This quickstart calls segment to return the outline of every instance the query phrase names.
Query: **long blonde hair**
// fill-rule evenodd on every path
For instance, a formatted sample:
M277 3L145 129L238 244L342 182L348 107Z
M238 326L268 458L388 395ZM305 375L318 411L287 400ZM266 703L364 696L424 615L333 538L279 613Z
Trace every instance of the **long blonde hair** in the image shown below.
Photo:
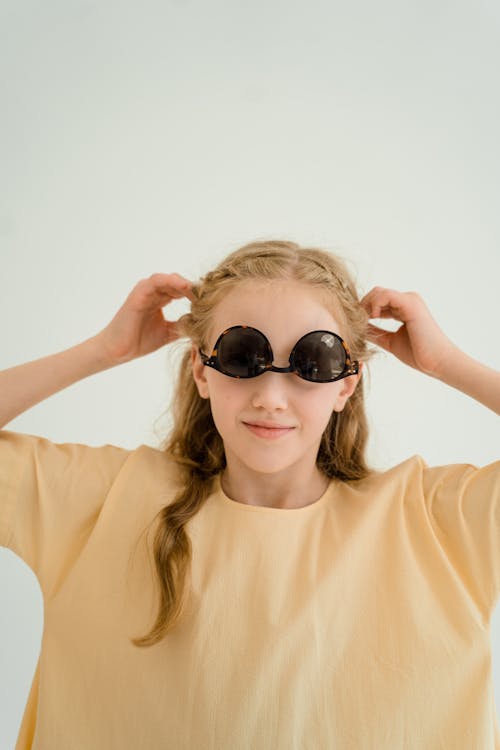
M209 400L200 397L192 372L191 359L191 343L207 352L208 338L215 308L228 292L244 280L287 280L298 281L315 288L327 306L343 325L346 342L353 359L366 363L374 353L369 347L366 336L368 316L360 304L354 282L343 258L321 248L300 246L290 241L268 240L249 243L232 252L201 278L192 288L194 299L190 313L182 317L178 327L182 337L190 339L187 345L183 342L182 357L171 403L174 426L160 447L178 466L181 479L180 488L173 501L159 511L151 523L159 520L153 544L154 561L160 593L156 620L147 635L130 639L135 646L144 647L154 645L162 639L179 619L187 593L187 583L192 551L190 539L184 526L200 509L212 491L214 477L226 467L223 441L214 424ZM367 466L365 455L368 433L362 380L346 402L342 412L333 411L322 436L317 458L317 466L327 476L350 482L364 478L374 470Z

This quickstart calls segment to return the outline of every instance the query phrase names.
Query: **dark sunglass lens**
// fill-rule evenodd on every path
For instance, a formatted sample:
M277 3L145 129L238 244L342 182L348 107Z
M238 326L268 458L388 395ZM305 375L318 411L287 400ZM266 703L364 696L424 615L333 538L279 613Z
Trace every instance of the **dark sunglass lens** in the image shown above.
M298 344L294 353L294 365L302 377L312 381L325 381L332 380L340 375L344 369L346 360L346 353L339 338L328 332L315 332L305 336Z
M219 362L224 371L236 377L246 378L258 375L264 371L268 358L268 348L265 338L253 329L247 328L237 328L231 330L223 336L219 344L218 351Z

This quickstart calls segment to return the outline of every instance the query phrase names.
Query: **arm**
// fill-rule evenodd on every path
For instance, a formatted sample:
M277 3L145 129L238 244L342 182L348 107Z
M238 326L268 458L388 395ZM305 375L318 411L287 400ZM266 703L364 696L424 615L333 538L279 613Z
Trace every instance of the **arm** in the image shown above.
M106 358L95 337L91 337L82 343L57 353L0 371L0 429L26 410L57 392L86 377L114 366L114 363Z
M0 429L21 413L55 393L88 376L145 355L179 338L181 332L178 328L178 321L165 320L162 310L171 300L186 297L193 301L192 284L177 273L169 274L156 273L136 284L112 320L102 331L79 344L58 353L0 371Z
M369 319L390 318L403 323L396 331L388 331L367 322L367 339L389 352L406 364L451 386L470 396L500 415L500 373L474 359L462 351L448 338L435 321L421 296L415 292L402 292L381 287L375 287L359 302L367 313Z
M483 364L456 348L443 365L440 373L435 375L441 381L457 389L491 409L500 416L500 372Z

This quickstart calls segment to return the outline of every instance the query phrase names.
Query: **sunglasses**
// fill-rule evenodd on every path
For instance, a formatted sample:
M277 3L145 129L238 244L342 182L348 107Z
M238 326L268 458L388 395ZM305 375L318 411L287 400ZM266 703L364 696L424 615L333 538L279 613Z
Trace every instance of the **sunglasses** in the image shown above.
M227 329L220 334L209 357L198 348L203 365L209 366L228 376L236 378L254 378L268 371L288 373L293 372L303 379L312 382L333 382L357 373L359 369L359 361L352 361L346 343L338 334L325 330L315 330L304 335L295 344L290 354L288 367L279 368L273 365L274 357L270 343L264 334L255 328L244 325L236 325Z

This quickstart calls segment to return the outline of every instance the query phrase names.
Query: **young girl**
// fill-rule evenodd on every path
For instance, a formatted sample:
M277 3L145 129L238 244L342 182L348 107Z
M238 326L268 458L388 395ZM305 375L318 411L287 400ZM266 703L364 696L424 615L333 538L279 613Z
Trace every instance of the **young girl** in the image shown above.
M150 353L178 339L184 348L173 400L173 429L161 449L57 443L32 435L0 430L0 543L21 557L37 575L44 600L44 629L41 651L15 750L366 750L492 750L500 745L493 695L489 623L500 594L500 460L483 467L461 464L429 467L418 454L383 472L370 469L365 458L367 435L362 376L375 342L408 365L461 390L500 415L500 373L469 357L447 338L418 294L376 287L360 300L343 260L326 251L281 241L255 242L234 251L195 285L175 273L157 273L137 284L106 329L69 350L0 372L0 426L28 408L81 378ZM171 300L187 296L192 311L176 321L165 321L162 310ZM368 321L388 317L403 323L396 332L384 332Z

